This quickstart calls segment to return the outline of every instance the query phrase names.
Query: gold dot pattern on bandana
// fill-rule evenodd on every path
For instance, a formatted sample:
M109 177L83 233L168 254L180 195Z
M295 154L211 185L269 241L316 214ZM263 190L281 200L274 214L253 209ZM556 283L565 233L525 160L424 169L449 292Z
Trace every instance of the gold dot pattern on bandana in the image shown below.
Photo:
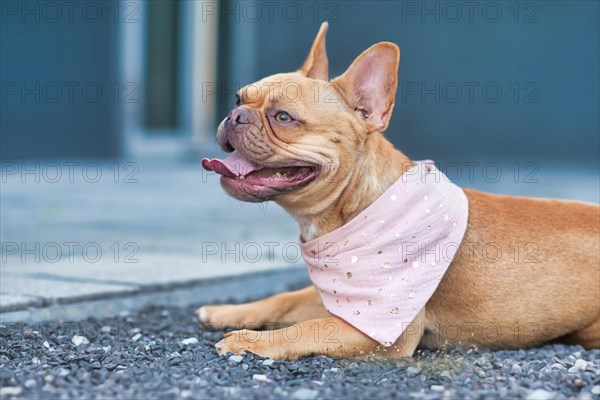
M394 341L389 330L375 332L373 328L380 329L379 325L398 330L414 309L423 307L421 297L429 296L439 282L435 279L447 269L445 260L436 260L427 253L412 255L410 248L403 249L409 243L418 241L426 250L437 241L444 241L443 230L456 235L458 224L467 220L452 209L452 202L442 198L442 190L424 194L416 183L407 196L404 192L406 186L384 196L380 214L372 213L359 217L359 224L352 225L353 229L340 232L334 240L339 244L343 244L340 249L340 264L318 259L319 268L315 268L316 282L320 279L329 285L323 298L331 304L334 311L345 310L341 315L348 316L350 323L355 322L385 346L393 345ZM393 215L386 205L393 207L407 207L413 204L419 205L414 211L414 218L400 219ZM332 274L341 280L331 285ZM407 275L415 279L406 279Z

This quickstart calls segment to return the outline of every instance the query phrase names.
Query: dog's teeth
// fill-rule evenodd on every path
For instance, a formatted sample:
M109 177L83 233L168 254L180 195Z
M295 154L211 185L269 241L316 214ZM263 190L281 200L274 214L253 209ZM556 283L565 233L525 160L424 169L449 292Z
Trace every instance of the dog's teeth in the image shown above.
M244 180L246 176L245 175L241 175L239 176L238 177L239 180Z

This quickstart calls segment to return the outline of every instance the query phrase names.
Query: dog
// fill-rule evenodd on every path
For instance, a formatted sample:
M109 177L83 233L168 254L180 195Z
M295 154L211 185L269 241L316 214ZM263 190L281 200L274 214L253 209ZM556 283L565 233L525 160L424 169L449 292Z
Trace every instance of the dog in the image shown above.
M238 305L205 305L195 312L202 324L220 328L235 328L215 345L219 354L251 352L275 359L292 359L312 355L357 358L373 355L388 358L411 357L417 348L437 349L444 346L476 346L494 349L512 349L534 346L556 340L592 348L600 348L600 206L583 202L526 198L489 194L469 189L462 190L469 212L458 250L421 308L414 308L412 321L400 328L393 343L378 341L324 302L323 288L313 285L304 289L275 295L259 301ZM394 43L381 42L364 51L341 76L330 81L325 41L328 24L323 22L303 66L295 72L272 75L241 89L236 96L236 104L218 128L217 141L225 152L237 152L228 160L203 160L203 166L220 174L222 186L229 195L246 202L275 201L298 221L302 243L309 243L344 228L367 210L398 181L417 166L426 164L413 162L384 137L394 107L400 51ZM353 259L339 265L351 277ZM491 243L496 251L492 257L485 255L482 248ZM394 316L395 309L380 319L383 326ZM281 328L264 331L258 329L274 322Z

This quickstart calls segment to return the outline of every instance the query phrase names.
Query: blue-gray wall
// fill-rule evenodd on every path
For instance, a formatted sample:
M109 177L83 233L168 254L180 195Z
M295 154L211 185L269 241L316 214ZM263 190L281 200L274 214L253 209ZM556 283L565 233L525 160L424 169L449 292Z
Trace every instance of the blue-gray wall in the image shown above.
M302 62L322 19L331 21L328 44L332 76L341 73L362 50L379 41L393 41L401 47L400 85L395 111L387 135L411 157L453 160L524 158L531 162L545 159L598 161L599 146L599 3L595 1L502 1L452 2L370 1L276 2L246 1L238 4L219 2L234 11L219 17L219 30L221 61L217 69L219 81L257 79L269 74L296 69ZM131 8L132 2L120 2L116 16L114 2L80 1L71 16L65 2L32 2L4 1L1 6L0 69L2 85L0 102L1 158L106 157L118 154L120 148L119 111L126 97L135 92L135 101L142 101L143 84L118 81L118 32L123 23L144 23L141 12ZM234 97L226 93L226 103L214 120L220 120ZM62 14L58 21L49 4L59 4ZM252 76L240 78L239 71L251 65ZM247 37L252 37L253 46L244 49ZM100 6L102 15L98 18L94 11ZM56 84L62 92L56 101ZM103 90L99 99L94 88ZM72 102L68 88L74 87ZM133 20L126 21L133 11Z
M476 2L470 2L333 1L320 3L317 13L313 2L301 3L302 16L297 19L294 6L287 7L287 18L283 18L284 6L275 9L272 23L266 21L266 14L258 24L256 77L295 69L302 63L321 21L326 18L331 22L327 42L331 76L342 73L359 53L378 41L393 41L401 47L400 81L395 111L387 134L393 142L415 159L429 157L438 160L457 160L525 158L534 161L545 159L570 160L574 159L599 160L599 1ZM469 96L469 87L473 88L473 98Z
M1 138L1 159L73 157L108 157L117 155L120 149L120 141L118 127L118 109L126 92L125 83L118 81L117 71L118 51L118 27L124 16L122 9L120 15L115 14L115 3L107 1L55 2L31 1L4 1L0 4L1 18L0 38L1 114L0 122Z

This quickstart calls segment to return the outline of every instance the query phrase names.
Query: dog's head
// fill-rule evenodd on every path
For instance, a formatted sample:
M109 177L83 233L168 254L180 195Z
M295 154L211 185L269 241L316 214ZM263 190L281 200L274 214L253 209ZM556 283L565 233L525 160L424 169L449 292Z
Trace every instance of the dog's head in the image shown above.
M218 142L223 150L235 154L225 159L203 160L203 167L221 174L221 184L231 196L244 201L256 202L274 200L288 208L317 204L343 188L353 174L366 142L373 133L386 131L392 112L397 85L397 74L400 52L395 44L383 42L370 47L357 58L343 75L329 81L325 38L328 25L323 22L304 65L296 72L273 75L244 87L237 93L235 105L219 126L217 136Z

